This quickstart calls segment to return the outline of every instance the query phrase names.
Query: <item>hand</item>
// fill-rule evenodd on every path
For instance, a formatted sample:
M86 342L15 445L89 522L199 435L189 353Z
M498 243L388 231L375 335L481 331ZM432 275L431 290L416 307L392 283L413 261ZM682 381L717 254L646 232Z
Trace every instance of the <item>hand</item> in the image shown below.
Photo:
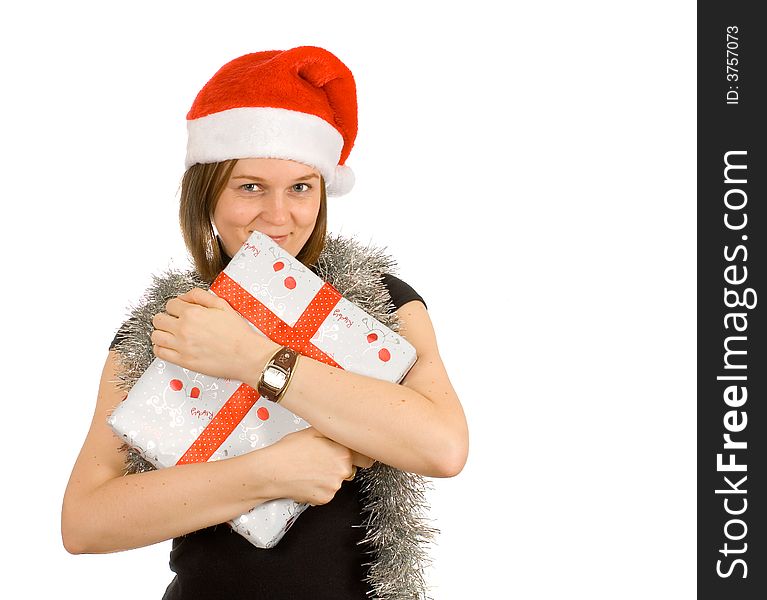
M275 486L274 497L291 498L297 502L315 505L325 504L330 501L346 479L353 473L352 464L365 469L374 463L370 458L353 451L320 434L316 429L311 427L288 435L277 442L252 455L262 454L258 460L263 460L265 452L274 462L271 478Z
M193 289L167 302L166 312L156 314L152 320L155 330L151 336L155 356L185 368L211 376L228 378L242 381L256 371L260 371L268 359L280 346L253 330L244 318L231 307L228 302L201 288Z

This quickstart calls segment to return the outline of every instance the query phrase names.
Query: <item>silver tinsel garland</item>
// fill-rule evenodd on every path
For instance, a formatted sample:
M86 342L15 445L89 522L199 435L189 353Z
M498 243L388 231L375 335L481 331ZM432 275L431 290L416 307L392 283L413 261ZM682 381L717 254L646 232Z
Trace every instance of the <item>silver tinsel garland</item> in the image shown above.
M427 524L428 504L426 498L428 483L423 477L377 462L370 468L357 471L362 494L365 535L362 543L371 555L366 579L372 589L372 598L379 600L424 600L428 598L424 569L429 563L427 547L438 532ZM396 332L400 326L387 289L381 278L382 273L394 274L396 262L381 249L370 246L365 247L353 239L327 235L324 248L313 270L318 276L332 285L346 298ZM129 316L121 328L116 345L120 368L116 385L128 391L154 359L150 337L153 330L152 317L163 310L168 300L194 287L209 288L209 283L201 279L194 270L183 271L171 270L159 276L153 276L153 281L138 304L131 309ZM155 469L137 451L126 445L126 475Z

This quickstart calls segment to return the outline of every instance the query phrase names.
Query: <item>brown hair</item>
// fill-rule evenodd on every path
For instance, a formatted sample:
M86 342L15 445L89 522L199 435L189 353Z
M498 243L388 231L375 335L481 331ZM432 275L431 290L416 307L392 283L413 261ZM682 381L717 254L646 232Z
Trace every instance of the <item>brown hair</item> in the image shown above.
M208 282L212 282L227 265L218 243L212 223L212 217L218 199L229 179L238 159L232 159L216 163L192 165L185 173L182 180L179 213L179 221L185 244L193 259L199 275ZM308 240L296 257L300 262L309 267L314 265L323 249L327 227L327 203L324 178L320 177L321 198L319 211L314 229Z

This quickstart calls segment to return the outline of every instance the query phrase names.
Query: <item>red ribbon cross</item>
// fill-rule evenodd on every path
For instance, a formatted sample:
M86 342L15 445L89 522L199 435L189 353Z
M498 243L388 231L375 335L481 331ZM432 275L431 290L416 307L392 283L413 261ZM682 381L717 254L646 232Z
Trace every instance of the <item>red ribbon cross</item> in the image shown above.
M336 362L321 350L312 344L310 340L342 297L340 293L328 283L324 284L292 327L278 317L262 303L252 296L226 273L222 272L209 288L218 296L228 301L231 306L274 342L287 346L304 355L333 366L341 368ZM216 414L202 432L176 464L187 464L207 461L228 437L260 397L257 391L243 382Z

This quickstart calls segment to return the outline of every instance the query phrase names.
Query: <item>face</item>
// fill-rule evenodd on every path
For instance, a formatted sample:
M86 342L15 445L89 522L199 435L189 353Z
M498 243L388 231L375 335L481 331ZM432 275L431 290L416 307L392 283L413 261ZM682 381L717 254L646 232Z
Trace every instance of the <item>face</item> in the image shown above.
M319 172L312 167L294 161L268 158L239 159L215 206L213 220L228 255L232 257L255 230L272 237L284 250L296 257L312 233L319 213L321 193Z

